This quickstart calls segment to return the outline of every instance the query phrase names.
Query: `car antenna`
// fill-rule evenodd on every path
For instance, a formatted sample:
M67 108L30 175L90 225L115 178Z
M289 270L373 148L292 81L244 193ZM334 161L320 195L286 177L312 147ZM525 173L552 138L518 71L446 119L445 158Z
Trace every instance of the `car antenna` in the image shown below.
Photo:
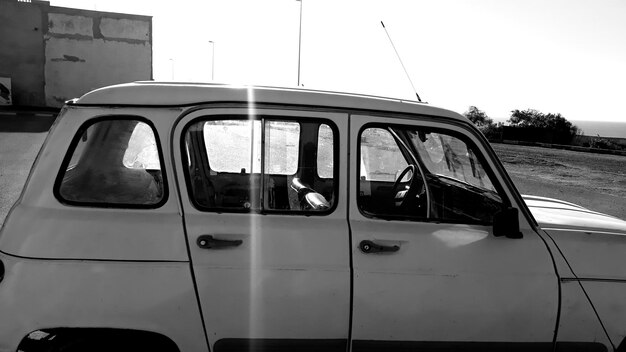
M407 71L399 54L387 30L382 20L381 22L380 22L395 52L406 75L419 102L423 102L422 101L414 86L412 81Z

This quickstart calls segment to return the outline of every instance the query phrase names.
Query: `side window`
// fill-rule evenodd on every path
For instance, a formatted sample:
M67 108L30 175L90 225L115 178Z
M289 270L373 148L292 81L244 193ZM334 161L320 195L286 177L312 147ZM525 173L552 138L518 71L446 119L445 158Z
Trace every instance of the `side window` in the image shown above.
M361 177L369 181L388 181L393 182L398 174L405 169L408 165L397 144L389 131L381 128L367 128L361 135L360 154L361 152Z
M368 216L387 218L399 218L423 221L435 221L459 223L475 223L488 224L492 222L493 215L503 207L502 200L486 170L483 162L474 146L456 133L439 130L418 129L413 127L401 127L391 126L383 128L368 128L363 130L360 137L361 163L359 178L359 208ZM391 133L395 134L403 143L397 144ZM412 155L409 159L399 157L403 155ZM406 165L403 172L402 165Z
M284 121L267 121L265 125L265 140L266 144L265 155L265 173L271 175L295 175L298 169L298 154L300 135L300 124L296 122Z
M187 160L187 177L193 202L199 209L216 211L263 212L267 211L324 213L332 209L336 196L333 143L334 137L333 129L326 123L266 118L255 120L229 118L223 119L202 120L186 127L184 149L187 154L183 160Z
M110 207L154 207L164 201L164 180L161 168L158 148L153 129L147 124L138 120L126 119L108 119L89 123L82 127L75 138L63 168L60 173L55 188L55 192L60 200L75 205L86 205Z
M401 151L400 147L388 129L374 127L363 130L360 137L359 207L365 213L377 216L400 216L405 213L409 207L401 204L406 195L411 180L417 181L420 177L416 170L409 168L409 164ZM413 190L417 189L416 185ZM412 199L414 195L410 195Z
M218 120L216 121L208 121L203 124L200 132L202 133L211 172L216 173L222 172L247 174L248 173L259 173L261 164L260 154L261 138L261 126L260 121L236 120Z
M328 179L333 178L334 166L333 143L333 130L326 124L321 124L318 129L317 154L317 164L318 176L321 178Z

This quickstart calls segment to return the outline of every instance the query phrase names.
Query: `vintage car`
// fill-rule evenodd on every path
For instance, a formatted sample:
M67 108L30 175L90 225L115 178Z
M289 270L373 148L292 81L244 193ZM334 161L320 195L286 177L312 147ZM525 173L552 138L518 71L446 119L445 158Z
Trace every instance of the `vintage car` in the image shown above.
M67 103L51 129L27 181L0 233L0 351L342 351L626 351L626 222L559 200L520 195L483 135L462 115L426 104L379 97L297 89L198 84L138 82L99 89Z

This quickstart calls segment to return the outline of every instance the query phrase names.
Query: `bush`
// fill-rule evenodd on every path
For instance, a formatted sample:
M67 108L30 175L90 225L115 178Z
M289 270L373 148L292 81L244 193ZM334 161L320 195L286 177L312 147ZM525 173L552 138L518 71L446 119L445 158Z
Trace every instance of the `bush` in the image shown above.
M555 114L551 113L545 114L537 110L529 109L521 111L516 109L511 112L511 116L508 121L512 127L526 127L539 128L549 130L552 134L552 143L563 144L570 144L575 136L580 133L579 128L571 123L559 113Z
M589 147L594 148L612 150L621 150L622 148L621 146L608 139L602 138L598 136L599 137L592 137L589 142Z

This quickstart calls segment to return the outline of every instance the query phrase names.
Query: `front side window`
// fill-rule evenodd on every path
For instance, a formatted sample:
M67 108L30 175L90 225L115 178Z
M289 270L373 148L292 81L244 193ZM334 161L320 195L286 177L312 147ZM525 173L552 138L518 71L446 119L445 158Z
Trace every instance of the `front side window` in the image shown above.
M493 215L503 208L502 200L485 168L483 160L479 158L475 147L460 136L447 131L391 126L377 126L364 129L360 135L360 161L358 206L367 216L461 223L491 223Z
M336 198L335 170L333 164L334 152L334 131L327 123L266 118L250 119L231 118L203 120L193 123L186 128L184 143L185 157L192 200L197 207L203 210L228 211L269 211L322 213L332 208Z
M400 172L406 168L408 164L401 152L392 135L389 131L382 128L367 128L361 135L360 154L361 152L361 177L369 181L394 181Z
M89 123L80 129L72 144L64 167L57 180L55 192L61 201L76 205L89 205L109 207L154 207L164 200L164 182L157 143L153 130L147 123L132 119L108 119Z

